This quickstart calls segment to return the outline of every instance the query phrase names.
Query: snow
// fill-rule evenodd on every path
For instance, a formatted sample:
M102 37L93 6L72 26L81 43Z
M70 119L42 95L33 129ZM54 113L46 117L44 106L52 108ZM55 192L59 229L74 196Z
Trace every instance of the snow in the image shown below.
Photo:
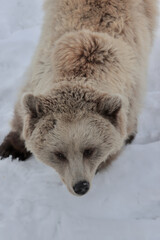
M33 158L25 162L13 161L9 158L0 162L0 240L50 240L54 239L59 240L138 240L160 240L160 82L159 78L160 74L160 24L159 24L152 53L151 55L148 76L148 92L146 97L145 106L139 121L139 130L136 139L132 145L128 146L118 159L104 172L97 174L93 182L92 188L89 193L82 197L76 197L70 194L66 188L61 182L54 170L39 162ZM23 75L30 61L39 37L43 14L41 8L42 0L11 0L13 1L0 0L0 76L0 143L9 130L9 122L13 113L13 108L19 87L22 83Z

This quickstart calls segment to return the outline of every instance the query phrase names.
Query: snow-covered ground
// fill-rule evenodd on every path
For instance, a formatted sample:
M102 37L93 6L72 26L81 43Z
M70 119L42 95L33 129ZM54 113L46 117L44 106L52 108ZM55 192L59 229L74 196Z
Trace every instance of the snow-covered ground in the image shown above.
M122 154L111 166L107 171L96 175L92 188L88 194L80 198L72 196L60 181L55 171L32 158L25 162L13 161L9 158L0 162L0 240L117 240L160 240L160 23L159 25L150 61L149 74L148 72L149 86L144 109L141 115L139 123L139 131L136 139L132 145L128 146ZM13 113L13 106L16 99L18 88L22 83L22 75L30 61L38 40L42 19L41 0L0 0L0 111L0 143L9 130L9 122Z

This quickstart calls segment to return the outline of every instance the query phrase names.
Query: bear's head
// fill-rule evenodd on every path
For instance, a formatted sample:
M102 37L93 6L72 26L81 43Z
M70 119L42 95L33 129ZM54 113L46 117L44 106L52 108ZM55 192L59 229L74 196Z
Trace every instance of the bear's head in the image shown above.
M68 189L72 194L81 195L85 194L89 190L93 178L99 166L104 162L112 155L117 153L123 145L125 137L125 120L122 105L122 99L118 96L112 96L106 93L100 92L88 86L83 86L75 84L64 83L51 91L50 95L45 96L43 95L35 96L32 94L26 94L23 98L24 119L23 136L25 140L27 149L33 153L37 159L54 168L59 174L62 180L66 185Z

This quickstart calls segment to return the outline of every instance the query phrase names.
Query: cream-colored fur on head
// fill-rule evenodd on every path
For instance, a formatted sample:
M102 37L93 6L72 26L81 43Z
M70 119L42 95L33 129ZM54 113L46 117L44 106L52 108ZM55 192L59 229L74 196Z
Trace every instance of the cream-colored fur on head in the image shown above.
M45 97L35 97L30 94L25 95L23 99L23 103L25 107L26 114L24 126L24 137L26 140L27 149L34 153L36 157L48 165L56 169L67 186L70 192L74 194L73 187L77 182L85 180L91 184L91 181L99 165L107 159L111 155L117 153L123 145L123 140L121 130L120 116L121 106L121 99L117 96L112 97L104 94L95 96L91 91L80 92L75 87L73 92L71 89L62 90L54 97L54 95ZM88 149L94 152L91 155L86 157L84 153ZM61 153L65 157L61 159L57 158L57 153Z
M126 141L130 141L135 136L137 129L137 120L143 101L145 91L148 56L150 52L156 23L156 1L144 0L123 0L119 1L111 0L46 0L44 8L45 14L41 38L30 68L28 72L28 79L20 94L15 109L15 113L12 123L12 132L16 132L22 142L25 141L26 148L42 161L56 170L72 194L78 194L73 186L86 180L90 185L97 170L103 168L105 164L115 158L121 151ZM4 153L4 146L8 140L4 140L3 149Z

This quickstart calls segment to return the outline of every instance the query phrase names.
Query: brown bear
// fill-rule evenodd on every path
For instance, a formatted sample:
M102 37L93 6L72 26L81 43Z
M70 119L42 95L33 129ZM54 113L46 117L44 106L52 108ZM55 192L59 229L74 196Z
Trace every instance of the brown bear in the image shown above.
M25 160L33 153L35 157L56 170L71 193L79 196L85 194L90 188L93 177L98 170L102 169L119 154L125 144L132 141L137 131L137 120L142 104L145 91L148 57L151 49L156 21L156 1L144 0L47 0L44 6L45 12L44 23L39 44L30 67L27 73L27 81L19 96L15 109L10 132L0 147L0 158L10 157Z

